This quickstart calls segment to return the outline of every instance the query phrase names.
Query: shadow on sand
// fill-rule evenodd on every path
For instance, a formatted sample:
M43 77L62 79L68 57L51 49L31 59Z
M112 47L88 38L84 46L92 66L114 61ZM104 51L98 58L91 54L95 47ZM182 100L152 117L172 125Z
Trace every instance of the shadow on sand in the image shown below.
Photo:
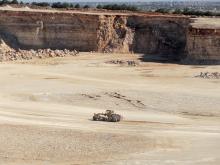
M147 62L162 63L176 64L183 65L220 65L220 61L218 60L211 60L207 59L201 60L197 60L188 58L185 56L181 56L176 57L167 55L153 55L143 54L139 54L139 60L143 62Z

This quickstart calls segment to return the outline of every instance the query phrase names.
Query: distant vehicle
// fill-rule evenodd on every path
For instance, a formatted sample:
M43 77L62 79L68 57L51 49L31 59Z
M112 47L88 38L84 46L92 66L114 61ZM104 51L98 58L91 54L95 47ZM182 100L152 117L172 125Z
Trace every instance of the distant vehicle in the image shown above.
M95 113L93 116L93 120L96 121L102 121L113 122L117 122L121 121L122 117L121 115L114 113L114 111L110 110L106 110L106 112L104 113Z

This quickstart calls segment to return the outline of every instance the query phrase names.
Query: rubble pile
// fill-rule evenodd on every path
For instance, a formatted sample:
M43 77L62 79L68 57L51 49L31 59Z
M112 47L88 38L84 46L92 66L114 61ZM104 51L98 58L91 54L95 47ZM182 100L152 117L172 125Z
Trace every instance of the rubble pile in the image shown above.
M220 79L220 73L218 72L210 72L212 73L208 72L202 72L198 75L194 77L200 78L209 79Z
M71 50L71 51L66 49L62 50L54 50L48 49L28 50L22 50L20 49L16 50L12 49L10 50L6 50L0 49L0 61L8 61L25 60L29 60L34 58L38 58L43 59L41 58L57 57L74 56L76 56L79 52L75 50Z
M126 66L135 66L139 65L138 61L130 60L112 60L105 62L108 64L114 64Z

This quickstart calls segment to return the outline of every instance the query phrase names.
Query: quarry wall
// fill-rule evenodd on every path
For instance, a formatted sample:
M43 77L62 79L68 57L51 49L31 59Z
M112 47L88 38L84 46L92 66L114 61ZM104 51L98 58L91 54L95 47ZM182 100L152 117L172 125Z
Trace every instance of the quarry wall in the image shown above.
M145 17L143 16L119 16L100 16L100 27L98 33L98 39L99 43L98 45L99 51L122 52L130 52L161 55L165 55L173 58L185 54L186 38L186 33L188 25L189 19L182 17L172 17L150 16Z
M0 34L9 45L15 48L28 49L48 48L55 49L75 49L85 51L97 50L97 46L96 42L97 36L97 29L99 24L97 15L92 15L68 13L41 13L31 12L23 11L25 12L17 11L0 11Z
M154 55L162 55L170 59L181 59L185 58L194 59L209 59L220 60L220 34L219 29L206 28L200 29L194 26L189 26L192 21L189 17L180 16L148 15L126 14L100 14L65 12L49 12L15 11L0 10L0 37L10 46L16 49L37 49L41 48L60 49L75 49L81 51L90 51L109 52L126 53L130 52Z
M192 28L189 28L187 36L187 44L188 58L194 59L197 60L220 60L220 29L210 29L196 28L190 27Z

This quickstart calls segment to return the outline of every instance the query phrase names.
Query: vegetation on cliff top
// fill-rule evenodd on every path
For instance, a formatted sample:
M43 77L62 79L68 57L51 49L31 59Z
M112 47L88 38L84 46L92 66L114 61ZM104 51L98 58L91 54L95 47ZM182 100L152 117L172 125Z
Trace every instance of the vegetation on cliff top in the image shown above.
M188 8L182 9L184 10L178 9L172 10L164 8L159 8L161 9L158 9L154 12L157 12L165 14L167 13L172 14L179 14L188 15L203 16L220 16L220 13L212 12L208 11L204 11L194 10Z
M43 7L61 8L90 8L90 6L88 5L80 6L80 4L76 4L74 5L73 3L61 2L48 3L46 2L32 2L31 5ZM99 9L116 10L125 10L134 11L138 11L138 8L136 6L123 4L109 4L107 5L99 5L95 8ZM0 5L9 4L19 4L19 2L16 0L0 0ZM20 4L24 4L21 0L20 2ZM28 4L30 3L25 3Z
M7 4L18 4L20 3L16 0L0 0L0 5Z
M195 10L187 8L183 9L173 9L161 8L154 11L155 12L156 12L164 14L181 14L186 15L203 16L220 16L220 13L205 11ZM65 9L72 8L93 8L88 5L80 6L80 4L76 4L64 2L56 2L52 3L42 2L32 2L31 5L43 7L62 8L67 8ZM112 4L100 5L100 4L96 6L97 9L116 10L122 10L135 11L139 11L138 7L134 5L118 4ZM0 0L0 5L11 4L19 4L18 0ZM20 4L24 4L21 0L20 3ZM31 4L27 3L25 4L29 4L29 5Z
M138 11L138 8L135 6L128 5L124 4L120 5L116 4L107 4L109 5L105 5L101 6L103 5L98 5L97 8L100 9L115 10L125 10L134 11Z
M63 3L59 2L51 3L53 4L45 3L41 3L33 2L32 5L40 6L44 7L47 6L47 7L51 6L53 8L90 8L90 6L89 5L85 5L81 7L80 4L73 5L72 3L68 3L64 2ZM117 4L110 4L106 5L99 5L95 8L99 9L116 10L125 10L134 11L138 11L138 8L135 6L128 5L124 4L119 5Z

